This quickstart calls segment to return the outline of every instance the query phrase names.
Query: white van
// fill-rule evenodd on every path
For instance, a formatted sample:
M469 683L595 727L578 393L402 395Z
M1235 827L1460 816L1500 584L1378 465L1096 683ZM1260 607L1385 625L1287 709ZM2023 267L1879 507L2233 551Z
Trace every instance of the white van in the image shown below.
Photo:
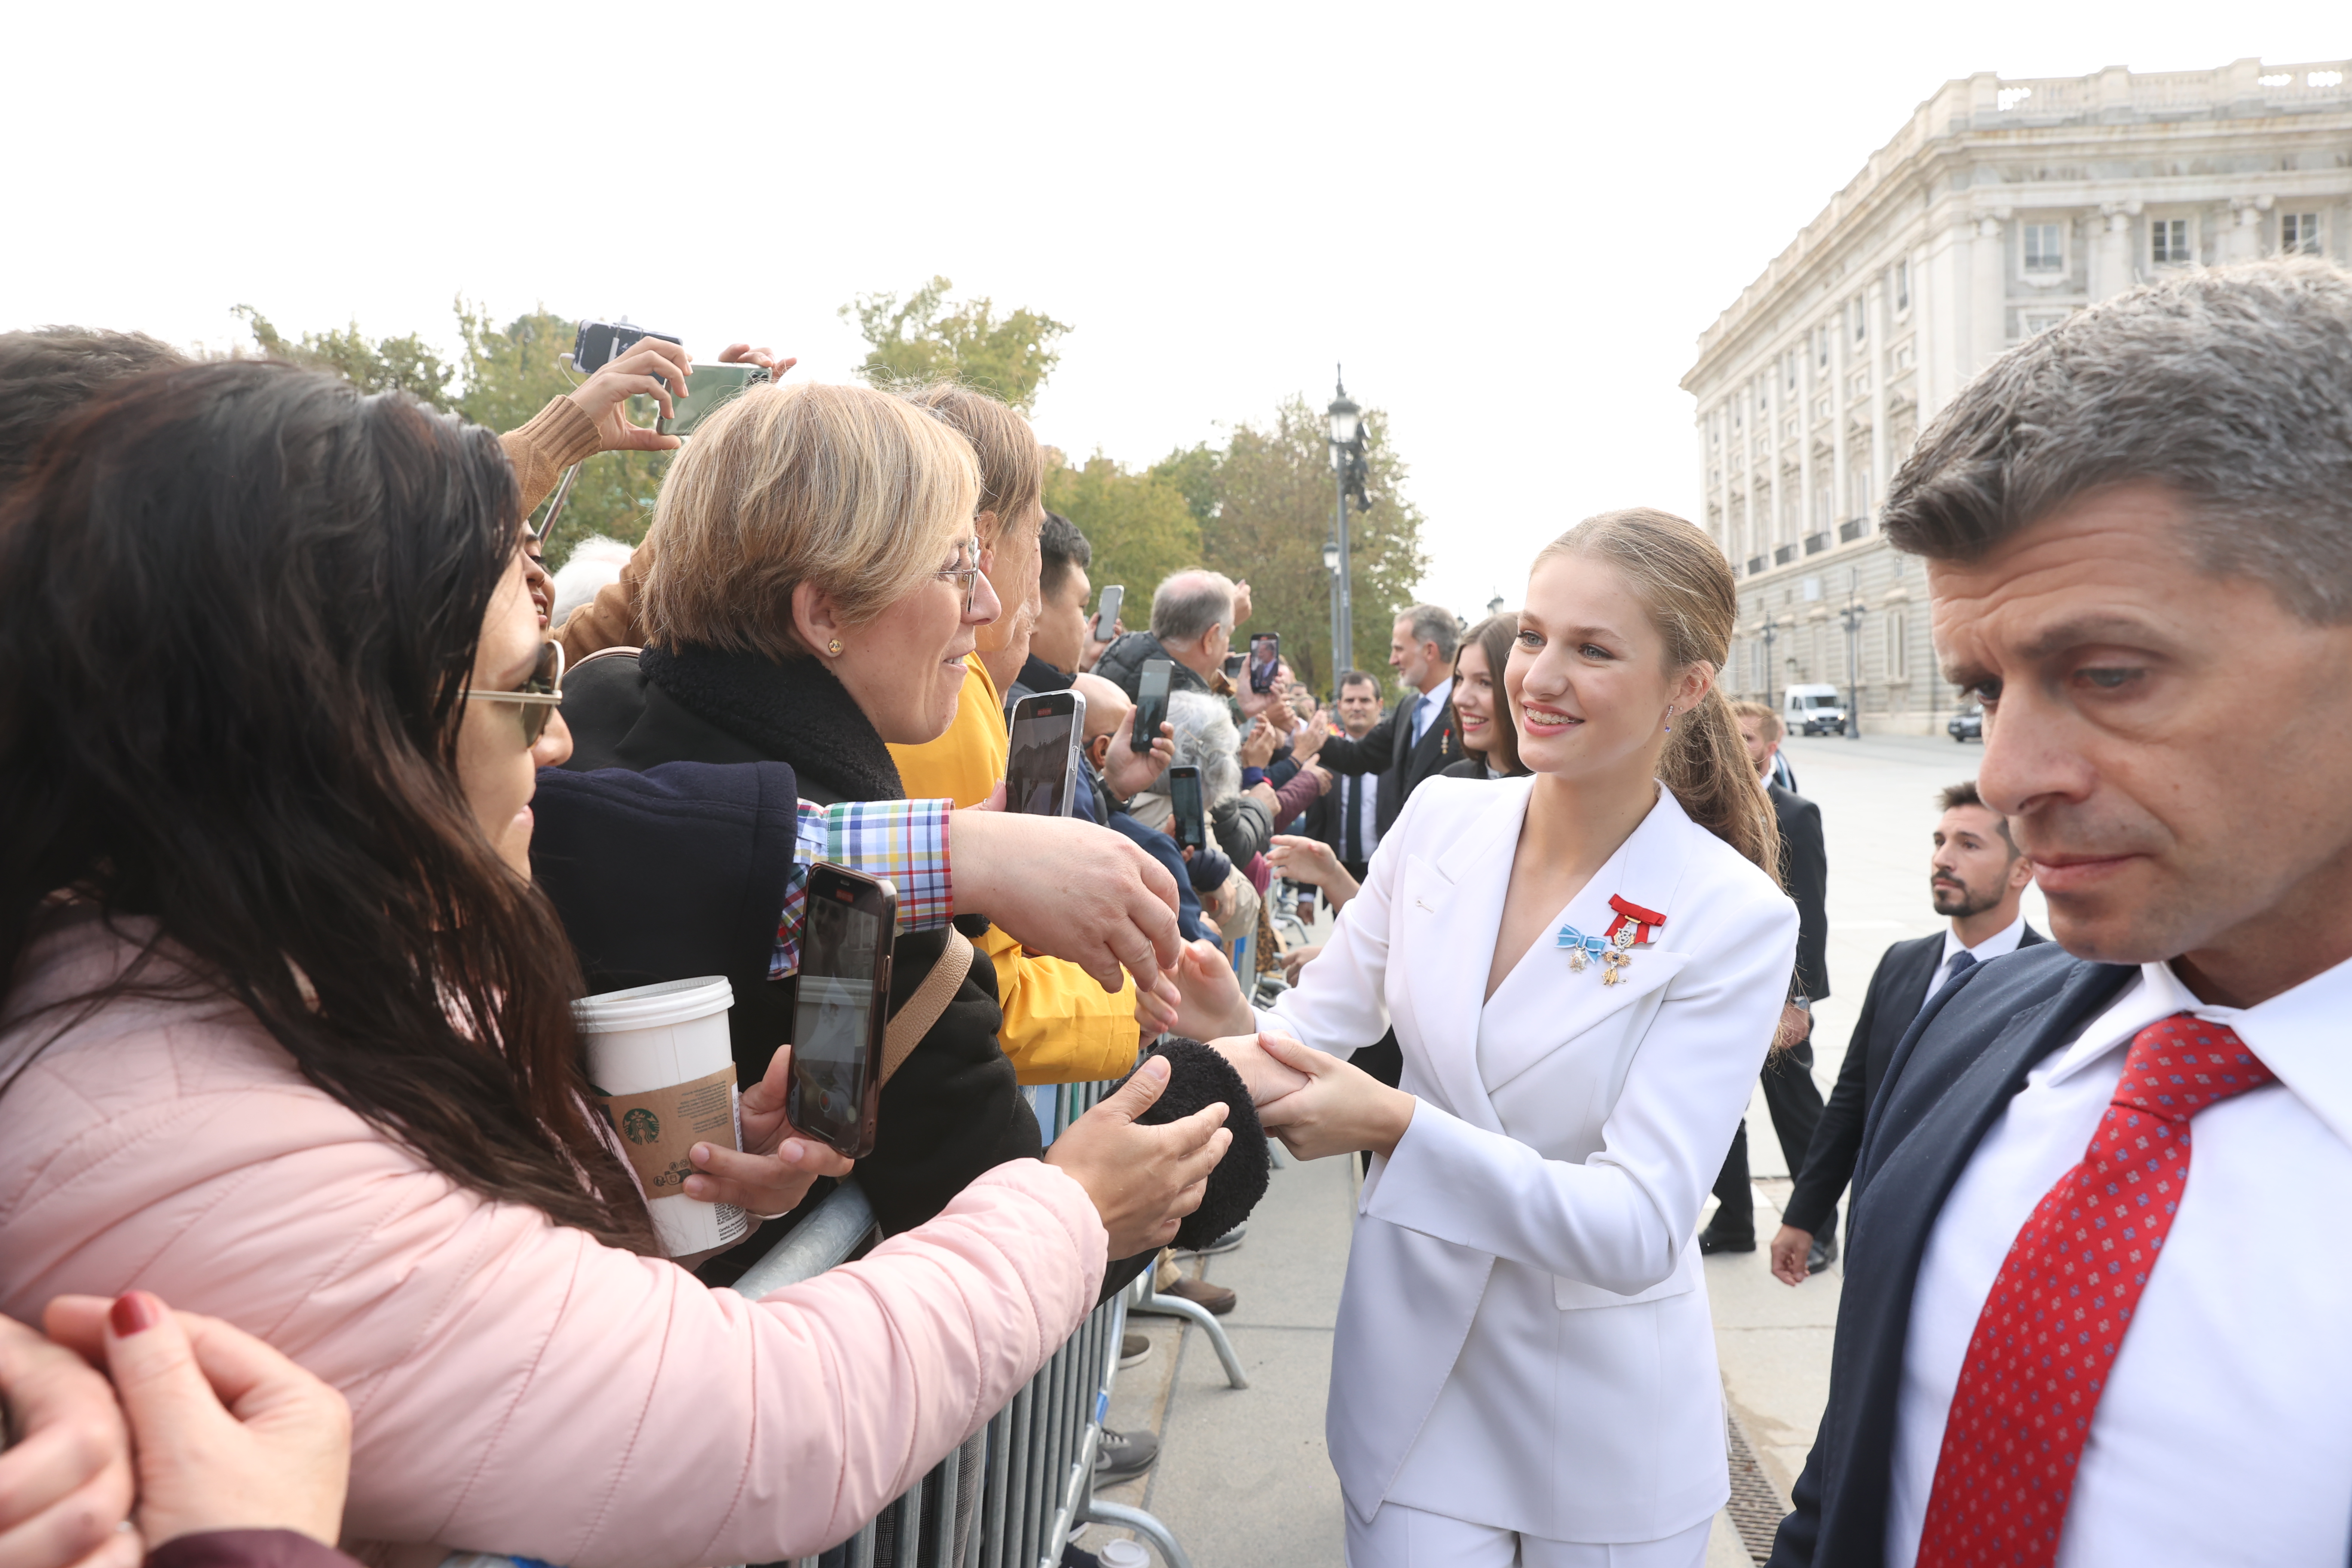
M1789 687L1784 693L1783 721L1791 734L1843 733L1846 723L1845 701L1837 687L1828 684L1799 684Z

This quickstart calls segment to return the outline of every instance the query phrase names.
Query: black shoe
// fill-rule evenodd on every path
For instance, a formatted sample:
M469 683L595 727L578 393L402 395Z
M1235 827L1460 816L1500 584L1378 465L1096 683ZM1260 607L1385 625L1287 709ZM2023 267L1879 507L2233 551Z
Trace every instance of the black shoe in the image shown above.
M1075 1543L1066 1542L1061 1560L1061 1568L1101 1568L1101 1560L1097 1555L1077 1547Z
M1718 1235L1712 1225L1697 1233L1697 1243L1703 1255L1710 1256L1721 1253L1751 1253L1757 1250L1757 1240L1752 1231L1744 1236Z
M1825 1271L1838 1257L1838 1245L1834 1236L1825 1236L1811 1242L1807 1259L1807 1270L1809 1274L1818 1274Z
M1142 1474L1155 1463L1160 1447L1155 1435L1142 1431L1122 1433L1106 1429L1100 1434L1093 1479L1097 1486L1116 1483Z

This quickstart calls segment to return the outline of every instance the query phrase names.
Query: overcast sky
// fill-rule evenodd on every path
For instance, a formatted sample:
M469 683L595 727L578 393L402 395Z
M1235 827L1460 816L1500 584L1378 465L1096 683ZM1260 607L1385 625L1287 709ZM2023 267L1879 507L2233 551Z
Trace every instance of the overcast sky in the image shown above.
M2234 5L1990 0L1916 5L1564 6L1447 5L919 5L690 3L524 6L468 5L17 6L11 16L12 218L0 248L0 326L71 321L225 345L242 301L291 330L341 325L452 337L450 302L461 291L502 318L532 307L630 319L678 332L704 357L739 336L800 354L802 374L843 379L863 349L835 309L860 291L904 290L943 272L964 292L1043 310L1074 327L1036 413L1041 436L1066 450L1145 463L1303 392L1320 405L1342 360L1351 395L1386 413L1428 524L1429 595L1473 615L1497 590L1514 598L1538 544L1583 514L1623 504L1696 508L1690 400L1677 389L1699 332L1943 81L1979 70L2029 76L2339 58L2352 53L2352 6L2332 0Z

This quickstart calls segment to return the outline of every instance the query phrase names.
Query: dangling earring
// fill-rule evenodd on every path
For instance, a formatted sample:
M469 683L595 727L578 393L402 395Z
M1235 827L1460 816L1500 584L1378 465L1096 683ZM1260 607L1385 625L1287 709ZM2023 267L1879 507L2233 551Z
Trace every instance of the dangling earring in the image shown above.
M827 645L827 650L830 655L838 657L844 650L844 646L839 639L835 638L830 640Z
M1675 710L1674 705L1670 705L1666 710L1664 728L1664 732L1669 733L1673 732L1672 720Z

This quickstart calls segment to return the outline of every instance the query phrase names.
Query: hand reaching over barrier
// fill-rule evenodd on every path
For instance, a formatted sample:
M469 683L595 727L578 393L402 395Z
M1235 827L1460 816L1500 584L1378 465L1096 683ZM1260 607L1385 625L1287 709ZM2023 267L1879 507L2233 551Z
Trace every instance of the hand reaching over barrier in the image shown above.
M1148 1036L1171 1031L1207 1041L1253 1032L1256 1023L1232 966L1214 944L1200 941L1183 948L1175 963L1149 992L1139 987L1137 1018Z
M352 1420L342 1394L263 1342L218 1319L173 1311L150 1292L131 1290L115 1299L64 1295L50 1301L44 1320L53 1338L106 1364L138 1451L136 1529L151 1551L184 1534L228 1530L289 1530L331 1545L340 1535L349 1475Z
M1361 890L1359 882L1341 866L1332 847L1319 839L1301 835L1278 835L1273 840L1267 858L1276 873L1294 881L1313 885L1324 890L1335 913Z
M0 1315L0 1398L5 1402L10 1446L0 1457L0 1568L137 1568L143 1549L137 1534L117 1528L132 1511L134 1487L129 1433L108 1382L78 1355L16 1321Z
M984 913L996 926L1034 951L1076 963L1108 992L1119 990L1122 967L1147 989L1181 950L1175 883L1165 868L1120 834L1084 822L976 807L954 812L950 818L955 909Z
M1232 1142L1225 1105L1213 1103L1188 1117L1160 1126L1139 1125L1136 1121L1159 1097L1170 1080L1171 1068L1165 1058L1148 1058L1124 1086L1070 1124L1047 1151L1044 1158L1079 1182L1094 1203L1109 1235L1108 1257L1126 1258L1169 1244L1184 1216L1200 1205L1209 1175Z

